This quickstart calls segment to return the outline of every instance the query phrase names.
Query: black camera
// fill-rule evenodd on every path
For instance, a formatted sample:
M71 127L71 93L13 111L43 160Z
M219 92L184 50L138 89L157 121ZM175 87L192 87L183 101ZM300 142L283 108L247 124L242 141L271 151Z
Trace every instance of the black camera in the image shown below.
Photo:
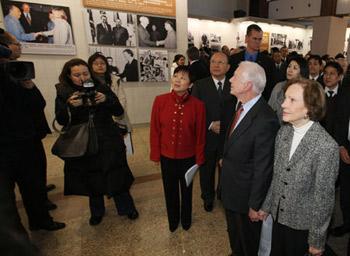
M32 62L18 61L7 61L9 62L4 62L0 64L0 73L5 75L11 80L16 82L19 81L30 80L35 78L35 72L34 65Z
M83 100L84 105L95 105L95 101L96 91L94 83L92 79L89 79L84 82L83 83L83 89L81 93L81 96Z

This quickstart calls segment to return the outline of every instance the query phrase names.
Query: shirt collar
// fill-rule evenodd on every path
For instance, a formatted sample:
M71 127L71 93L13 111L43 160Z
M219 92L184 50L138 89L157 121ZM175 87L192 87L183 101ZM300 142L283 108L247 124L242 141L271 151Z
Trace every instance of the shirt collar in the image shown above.
M317 80L319 78L320 74L314 77L311 75L309 75L309 79L312 80Z
M327 95L329 91L333 91L334 92L332 96L337 95L339 86L339 83L335 88L331 90L327 87L325 87L325 92Z
M250 53L247 51L245 51L245 55L243 56L245 56L245 60L253 60L255 62L257 58L259 52L251 53Z
M225 77L221 80L219 80L215 79L212 75L212 78L214 82L217 89L218 89L218 82L221 82L223 87L223 85L224 85L226 77L225 79Z
M260 94L258 95L252 99L247 102L243 104L242 103L243 109L244 112L248 112L255 104L261 97L262 95Z

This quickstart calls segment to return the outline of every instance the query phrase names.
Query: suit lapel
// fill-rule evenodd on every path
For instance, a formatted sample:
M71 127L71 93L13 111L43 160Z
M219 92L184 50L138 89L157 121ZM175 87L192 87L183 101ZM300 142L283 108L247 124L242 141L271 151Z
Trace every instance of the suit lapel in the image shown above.
M260 107L261 104L263 99L261 97L256 103L249 111L235 128L231 135L228 133L230 133L230 129L227 130L226 139L227 137L227 147L231 145L236 140L250 127L252 122L256 116L258 111L259 111ZM234 118L233 117L231 121L229 127L231 127Z

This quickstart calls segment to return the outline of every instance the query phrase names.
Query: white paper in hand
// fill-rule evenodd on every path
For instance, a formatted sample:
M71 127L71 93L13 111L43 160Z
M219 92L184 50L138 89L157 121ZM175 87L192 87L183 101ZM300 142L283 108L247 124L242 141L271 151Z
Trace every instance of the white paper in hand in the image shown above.
M188 170L185 174L185 178L187 187L192 183L193 179L193 178L199 167L196 163L195 165L194 165L188 169Z

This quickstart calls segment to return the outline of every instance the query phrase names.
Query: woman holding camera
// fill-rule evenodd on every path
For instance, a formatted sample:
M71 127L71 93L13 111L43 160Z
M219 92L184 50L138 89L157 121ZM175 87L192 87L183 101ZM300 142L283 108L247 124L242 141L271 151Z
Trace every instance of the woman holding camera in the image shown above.
M118 99L108 86L102 85L95 79L91 77L90 70L87 63L80 59L73 59L65 63L59 78L60 83L56 85L57 93L55 109L56 117L58 123L64 126L74 125L83 123L89 121L89 115L93 114L93 120L97 135L98 149L98 153L91 155L85 155L81 157L65 159L64 174L65 172L64 189L64 195L79 195L88 196L91 214L90 225L97 225L101 222L105 212L104 200L103 196L107 195L113 198L118 208L118 215L127 215L129 219L136 219L138 214L129 191L134 179L126 161L126 156L125 145L118 129L114 124L112 116L118 116L123 114L123 109ZM87 95L83 83L91 79L94 84L94 90Z

